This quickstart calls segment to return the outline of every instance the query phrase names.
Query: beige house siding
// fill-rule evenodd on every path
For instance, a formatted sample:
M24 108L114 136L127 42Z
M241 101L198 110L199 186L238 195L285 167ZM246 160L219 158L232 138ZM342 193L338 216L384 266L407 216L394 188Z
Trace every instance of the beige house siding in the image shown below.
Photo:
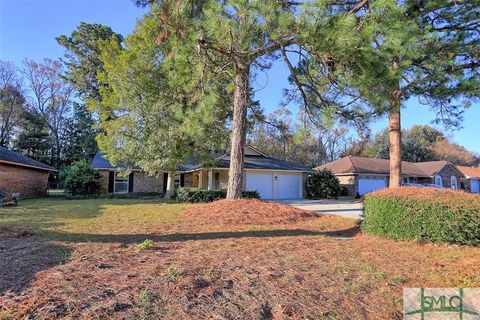
M350 175L342 176L344 175L340 176L337 176L342 187L346 188L347 192L346 195L349 196L356 196L358 192L358 186L357 181L358 179L356 175Z
M36 197L43 196L47 194L48 181L49 171L41 170L22 166L0 163L0 188L9 194L14 193L20 193L22 198Z

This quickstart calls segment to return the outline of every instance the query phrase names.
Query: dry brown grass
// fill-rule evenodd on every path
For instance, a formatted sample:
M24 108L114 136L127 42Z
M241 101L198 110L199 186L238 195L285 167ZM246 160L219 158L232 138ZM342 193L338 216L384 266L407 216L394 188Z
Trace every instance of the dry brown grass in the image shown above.
M38 319L57 317L95 319L105 318L128 319L134 318L157 319L401 319L402 287L480 287L480 276L477 270L480 263L480 248L391 241L361 234L353 220L328 215L304 216L295 209L274 204L282 218L276 218L263 211L269 204L247 201L238 204L242 208L248 207L251 220L244 220L235 204L222 201L216 204L196 206L188 209L171 223L155 224L157 217L152 213L147 234L139 233L137 227L132 224L132 232L105 234L109 226L101 225L101 234L92 233L88 228L89 235L60 237L64 232L29 236L18 238L11 232L0 239L2 260L8 253L8 263L12 264L22 258L22 250L11 251L14 245L23 246L29 243L69 248L63 264L44 265L33 271L32 279L21 288L4 290L0 294L0 315L18 318L32 316ZM221 225L208 222L229 207L234 209L231 218L221 218ZM135 250L135 245L147 238L155 240L155 246L149 250ZM125 218L122 213L132 209L125 205L125 209L114 207L120 218ZM257 206L262 218L256 219ZM25 272L23 265L16 272ZM101 215L93 219L106 220Z

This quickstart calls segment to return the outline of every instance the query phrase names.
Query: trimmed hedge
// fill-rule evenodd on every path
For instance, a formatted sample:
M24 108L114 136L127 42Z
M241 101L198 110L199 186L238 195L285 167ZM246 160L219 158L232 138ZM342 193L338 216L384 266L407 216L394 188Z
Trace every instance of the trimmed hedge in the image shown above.
M364 232L399 240L415 240L480 246L480 196L460 191L438 189L434 188L402 187L391 189L383 189L366 195L364 202L364 218L361 227Z
M137 193L132 193L116 194L112 193L108 194L103 193L99 193L91 195L65 195L65 198L69 200L97 199L140 199L144 200L155 199L160 199L164 197L163 193L149 192L135 192Z
M308 198L316 199L337 198L342 192L342 186L341 186L338 178L328 169L324 169L314 173L308 176L307 181L306 189Z
M177 201L184 202L198 203L201 202L210 202L226 198L227 192L226 190L209 190L197 188L187 187L181 187L176 190L176 197ZM257 199L261 197L257 191L247 191L242 193L242 197L247 198L253 198Z

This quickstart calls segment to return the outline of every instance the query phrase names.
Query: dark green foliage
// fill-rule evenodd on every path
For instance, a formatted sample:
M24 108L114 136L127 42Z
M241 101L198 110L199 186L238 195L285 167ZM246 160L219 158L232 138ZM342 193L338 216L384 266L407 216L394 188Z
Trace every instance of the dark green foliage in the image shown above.
M364 214L365 218L362 224L362 231L369 233L398 240L410 240L415 239L423 241L440 242L480 246L480 197L460 191L444 190L432 188L401 187L403 188L387 189L368 194L365 198L364 205Z
M436 128L426 125L413 125L410 129L402 130L402 160L410 162L419 162L445 160L457 165L474 165L476 160L475 155L464 148L448 140L446 136ZM371 140L358 141L357 144L363 144L364 148L355 150L355 145L344 154L348 155L368 157L372 158L389 159L389 146L390 144L388 127L380 132Z
M68 142L66 143L63 162L67 165L77 161L82 161L90 162L93 158L97 150L97 144L95 138L98 130L94 129L95 122L93 119L92 114L87 110L87 106L83 104L74 103L73 108L73 116L66 121L65 129Z
M99 100L100 98L100 92L101 85L97 79L97 73L103 70L103 64L100 59L99 41L106 40L112 40L119 44L122 42L122 36L113 32L110 27L96 23L92 24L81 22L79 26L74 30L70 36L62 35L56 38L57 42L66 49L64 62L67 68L65 76L70 83L74 86L81 98L85 99L89 98Z
M67 192L73 195L87 195L96 194L99 189L99 181L100 175L98 171L94 169L91 165L83 161L79 161L68 167L61 172L60 177L61 181L63 181L65 188Z
M307 180L307 196L310 198L336 198L342 193L342 188L337 177L329 170L322 170L310 175Z
M49 134L47 126L41 117L33 113L24 110L20 120L20 134L19 134L15 144L15 150L33 159L47 164L51 164L49 153L50 148L51 150L52 141Z
M197 188L187 187L183 187L176 190L176 197L177 201L184 202L198 203L203 202L210 202L226 198L227 192L226 190L209 190ZM242 198L250 198L259 199L260 197L257 191L246 191L242 193Z
M98 193L86 195L66 195L65 198L69 200L73 200L96 199L140 199L144 200L163 199L163 194L155 192L133 192L129 193L124 193L120 194L110 193Z

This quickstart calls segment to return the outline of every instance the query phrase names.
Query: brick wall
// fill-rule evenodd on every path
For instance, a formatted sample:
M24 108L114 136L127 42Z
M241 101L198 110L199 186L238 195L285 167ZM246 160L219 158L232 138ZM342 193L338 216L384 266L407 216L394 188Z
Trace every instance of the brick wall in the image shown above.
M185 187L193 187L193 173L191 172L189 173L185 173L185 178L184 183Z
M460 188L460 176L450 165L446 165L441 171L436 174L442 176L442 186L445 188L451 188L451 177L452 175L456 177L457 177L457 188ZM435 181L434 178L433 181Z
M144 173L140 172L134 172L133 185L133 192L150 192L163 193L163 175L159 175L158 177L154 176L150 176Z
M150 192L163 193L163 175L159 175L158 177L148 175L142 172L136 171L133 174L133 192ZM99 170L100 176L99 182L100 184L100 193L108 193L109 174L109 170Z
M110 171L104 170L99 170L100 176L99 182L100 186L100 193L108 193L109 172Z
M350 175L346 176L336 176L339 180L341 185L346 188L348 193L346 194L349 196L356 196L358 192L357 176L353 175Z
M31 168L0 163L0 189L1 189L9 193L21 193L21 198L25 198L43 196L47 194L48 179L49 173L48 171Z

